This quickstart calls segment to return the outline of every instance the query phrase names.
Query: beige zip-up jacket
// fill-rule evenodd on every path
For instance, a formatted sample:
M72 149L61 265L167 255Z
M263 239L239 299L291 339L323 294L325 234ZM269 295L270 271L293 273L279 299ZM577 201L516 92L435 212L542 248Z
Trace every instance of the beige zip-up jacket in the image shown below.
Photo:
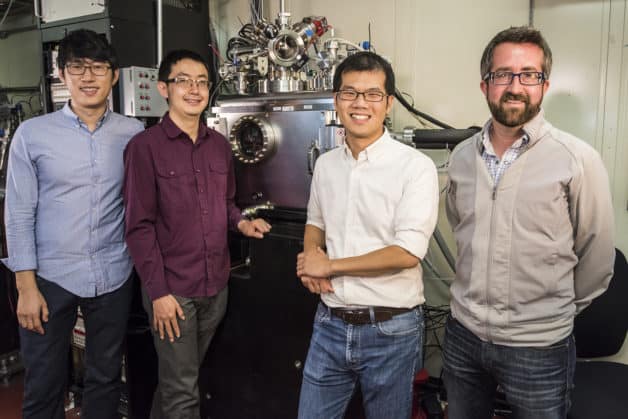
M612 275L614 258L614 235L613 212L607 172L598 153L585 142L554 127L545 120L542 111L523 127L530 139L527 149L508 168L495 187L481 154L483 132L490 127L490 120L482 131L457 146L450 157L448 189L446 207L457 245L456 279L451 287L451 307L453 316L482 340L509 346L547 346L568 336L572 332L574 316L605 290Z

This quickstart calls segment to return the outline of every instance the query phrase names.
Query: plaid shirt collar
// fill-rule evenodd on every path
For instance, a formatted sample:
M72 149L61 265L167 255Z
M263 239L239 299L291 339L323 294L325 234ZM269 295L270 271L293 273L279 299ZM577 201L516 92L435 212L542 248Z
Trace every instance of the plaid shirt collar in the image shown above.
M495 186L503 174L506 170L523 152L527 147L530 141L530 136L526 133L516 141L505 151L500 160L495 153L491 142L490 141L490 124L483 132L482 140L481 155L486 164Z

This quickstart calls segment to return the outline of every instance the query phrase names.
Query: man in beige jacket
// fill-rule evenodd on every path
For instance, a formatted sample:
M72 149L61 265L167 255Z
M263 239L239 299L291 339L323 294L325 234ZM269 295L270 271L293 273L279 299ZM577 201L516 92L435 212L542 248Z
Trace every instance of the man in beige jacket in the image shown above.
M575 361L575 347L572 333L574 316L606 289L612 273L614 259L612 206L607 175L599 154L585 142L552 126L544 118L541 103L548 88L552 61L551 50L539 32L528 27L506 29L497 34L485 49L481 63L481 89L487 100L492 116L482 131L459 145L451 155L447 201L448 217L453 229L458 249L456 279L451 288L452 316L447 325L444 353L444 378L448 396L450 419L492 417L492 403L497 385L502 388L516 418L565 418L569 408Z

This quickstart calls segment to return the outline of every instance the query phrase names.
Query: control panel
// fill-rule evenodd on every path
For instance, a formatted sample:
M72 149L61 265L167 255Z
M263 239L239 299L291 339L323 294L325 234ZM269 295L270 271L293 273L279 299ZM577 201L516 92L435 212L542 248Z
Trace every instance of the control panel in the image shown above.
M133 66L131 67L121 68L119 81L120 89L120 113L128 116L141 117L162 117L168 109L167 101L159 94L157 87L158 77L158 70L154 68Z

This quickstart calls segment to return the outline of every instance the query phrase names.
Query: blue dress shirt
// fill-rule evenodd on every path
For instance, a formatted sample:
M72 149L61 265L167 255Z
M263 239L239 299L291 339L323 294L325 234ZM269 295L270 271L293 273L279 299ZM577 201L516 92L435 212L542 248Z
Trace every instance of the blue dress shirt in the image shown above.
M10 149L6 190L5 219L9 257L3 261L12 271L35 270L38 275L80 297L92 297L113 291L123 285L131 272L132 264L124 240L124 215L122 191L124 169L122 153L132 136L144 129L139 121L107 111L92 133L67 104L62 110L22 122L16 131Z

